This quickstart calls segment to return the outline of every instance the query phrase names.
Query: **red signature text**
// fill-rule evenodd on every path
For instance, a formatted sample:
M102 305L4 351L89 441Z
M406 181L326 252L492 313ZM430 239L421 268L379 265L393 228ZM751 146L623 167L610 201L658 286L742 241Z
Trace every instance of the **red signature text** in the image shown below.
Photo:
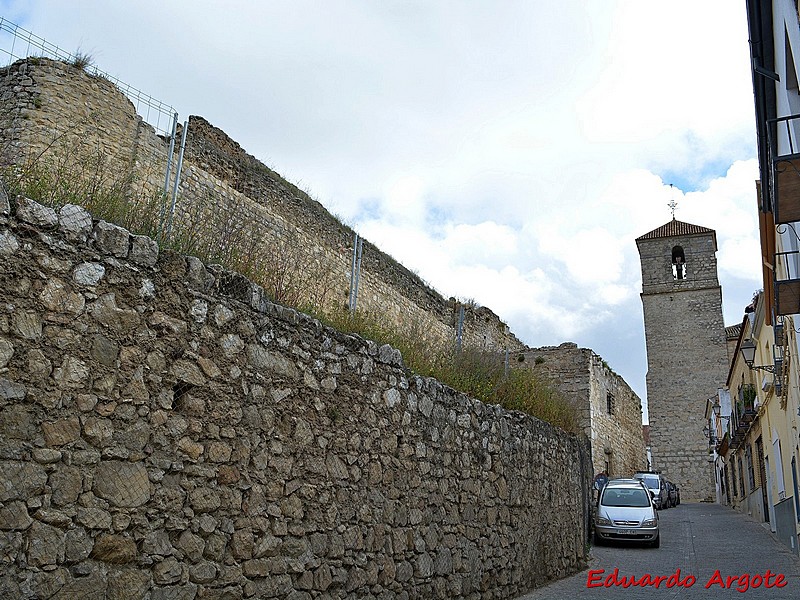
M718 586L723 589L735 589L740 592L745 592L749 589L753 589L761 587L770 588L776 587L779 588L785 587L787 583L783 574L776 574L767 569L763 575L759 574L751 575L746 573L738 576L723 576L720 572L720 570L716 570L712 576L704 586L707 589L713 586Z
M679 568L673 574L652 576L649 572L639 576L635 575L620 575L618 567L607 573L602 569L595 569L588 571L586 588L611 587L653 587L658 588L662 586L668 588L679 587L690 588L696 583L696 577L692 575L682 575ZM741 593L761 587L768 588L781 588L787 585L784 575L767 569L763 574L759 573L752 575L748 573L737 575L723 575L718 568L704 585L705 590L716 586L723 589L735 589Z

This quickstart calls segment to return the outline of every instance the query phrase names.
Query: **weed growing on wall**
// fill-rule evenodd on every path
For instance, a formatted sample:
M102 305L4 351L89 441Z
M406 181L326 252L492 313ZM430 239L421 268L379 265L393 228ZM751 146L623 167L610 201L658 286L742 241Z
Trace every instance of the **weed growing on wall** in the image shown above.
M499 353L467 348L459 352L455 351L454 345L430 340L422 323L411 324L403 331L387 328L379 317L357 312L353 314L343 309L338 311L317 315L321 320L340 330L355 333L382 344L387 343L401 351L405 364L418 374L432 377L453 388L486 403L497 404L509 410L519 410L570 432L579 433L576 408L546 379L527 368L506 368L504 357Z
M81 51L79 48L74 55L72 62L71 61L72 66L82 71L86 71L93 66L94 62L94 58L91 54Z

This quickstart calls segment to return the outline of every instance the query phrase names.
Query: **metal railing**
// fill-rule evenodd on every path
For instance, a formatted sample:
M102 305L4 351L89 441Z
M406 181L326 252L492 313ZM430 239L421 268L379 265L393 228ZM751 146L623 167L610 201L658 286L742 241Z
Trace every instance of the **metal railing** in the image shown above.
M5 66L17 60L33 56L55 59L75 64L83 57L69 52L0 16L0 58L5 58L1 66ZM117 77L100 70L94 65L88 64L85 68L86 72L94 76L103 77L112 83L129 98L136 108L138 114L148 123L153 126L158 134L168 138L172 135L174 122L178 115L173 107L122 81Z

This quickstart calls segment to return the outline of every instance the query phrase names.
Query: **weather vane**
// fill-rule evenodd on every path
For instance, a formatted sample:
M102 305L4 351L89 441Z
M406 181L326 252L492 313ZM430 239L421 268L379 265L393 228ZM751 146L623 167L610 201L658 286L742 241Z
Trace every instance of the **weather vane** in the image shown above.
M672 215L673 221L675 218L675 212L677 205L676 201L674 200L673 191L673 184L670 184L671 195L671 199L669 204L667 205L670 207Z

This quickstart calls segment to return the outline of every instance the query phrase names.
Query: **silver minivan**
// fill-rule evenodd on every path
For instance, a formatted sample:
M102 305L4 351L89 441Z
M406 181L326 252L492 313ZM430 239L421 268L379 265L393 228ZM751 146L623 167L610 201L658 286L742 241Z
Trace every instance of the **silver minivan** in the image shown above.
M668 508L668 491L666 478L661 473L647 472L636 472L633 477L642 481L652 493L655 505L658 510Z
M659 518L649 491L640 480L610 480L600 493L594 521L594 541L596 545L611 541L636 541L646 543L656 548L660 546Z

